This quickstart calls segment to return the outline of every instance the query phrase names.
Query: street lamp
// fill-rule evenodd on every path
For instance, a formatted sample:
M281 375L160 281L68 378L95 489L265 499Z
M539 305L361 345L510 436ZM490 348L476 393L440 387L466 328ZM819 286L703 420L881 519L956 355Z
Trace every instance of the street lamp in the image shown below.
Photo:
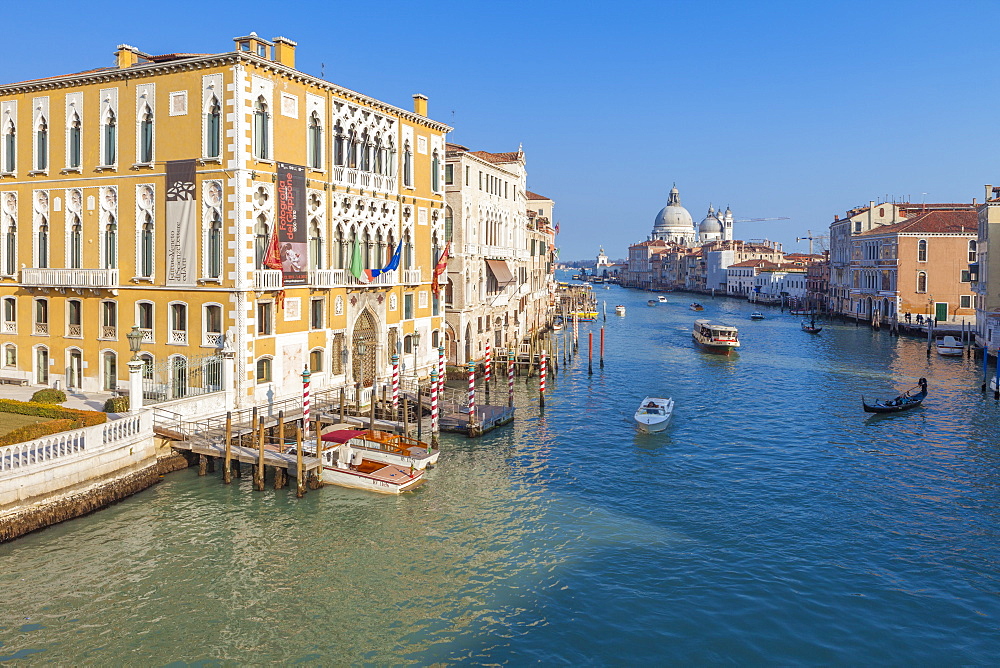
M421 336L419 331L415 331L411 336L414 358L414 373L415 381L418 377L417 370L417 361L418 349Z
M138 325L134 325L129 333L126 334L130 350L133 354L131 360L135 361L139 359L138 353L141 349L143 334Z

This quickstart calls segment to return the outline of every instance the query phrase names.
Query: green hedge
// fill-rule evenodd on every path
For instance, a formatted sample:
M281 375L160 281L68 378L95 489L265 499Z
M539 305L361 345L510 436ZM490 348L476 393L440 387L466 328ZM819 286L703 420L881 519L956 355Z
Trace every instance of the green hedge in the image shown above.
M117 396L115 397L111 397L106 400L103 410L107 413L124 413L129 411L129 396Z
M46 404L60 404L66 401L67 398L65 392L56 389L47 388L36 391L29 401Z
M108 418L104 412L77 410L54 405L43 404L5 399L0 399L0 412L51 418L49 421L28 425L12 431L0 437L0 446L10 445L61 432L105 423Z

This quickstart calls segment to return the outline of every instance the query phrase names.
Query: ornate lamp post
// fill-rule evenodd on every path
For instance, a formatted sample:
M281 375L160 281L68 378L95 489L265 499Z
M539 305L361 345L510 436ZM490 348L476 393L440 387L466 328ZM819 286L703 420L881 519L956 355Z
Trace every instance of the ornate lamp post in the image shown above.
M414 375L415 381L416 383L418 378L417 367L417 361L419 344L421 336L419 331L415 331L411 336L412 346L413 346L414 364Z
M144 363L139 357L143 338L143 333L136 324L126 336L130 350L133 354L131 359L128 363L129 373L129 411L133 413L141 409L143 400L142 383L142 374Z

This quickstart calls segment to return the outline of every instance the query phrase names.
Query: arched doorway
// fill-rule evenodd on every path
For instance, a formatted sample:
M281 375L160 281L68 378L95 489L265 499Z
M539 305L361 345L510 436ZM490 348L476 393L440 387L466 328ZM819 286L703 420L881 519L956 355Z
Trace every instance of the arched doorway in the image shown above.
M472 334L471 323L468 323L466 329L465 335L464 358L464 362L468 362L472 360Z
M352 339L352 366L354 383L360 383L362 387L368 387L373 385L376 377L377 335L377 323L370 311L365 309L356 321Z
M105 351L102 356L103 378L103 389L106 391L114 391L117 387L117 358L115 353L111 351Z
M76 349L71 349L69 353L69 359L67 379L67 389L77 389L81 388L82 378L82 354L80 350Z

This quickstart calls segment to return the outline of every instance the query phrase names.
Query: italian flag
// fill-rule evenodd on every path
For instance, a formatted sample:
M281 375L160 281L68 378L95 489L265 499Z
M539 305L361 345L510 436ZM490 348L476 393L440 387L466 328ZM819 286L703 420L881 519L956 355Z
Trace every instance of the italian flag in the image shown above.
M366 284L371 282L371 275L370 271L363 269L363 265L360 246L358 240L357 235L355 235L353 245L352 255L349 272L361 283Z

